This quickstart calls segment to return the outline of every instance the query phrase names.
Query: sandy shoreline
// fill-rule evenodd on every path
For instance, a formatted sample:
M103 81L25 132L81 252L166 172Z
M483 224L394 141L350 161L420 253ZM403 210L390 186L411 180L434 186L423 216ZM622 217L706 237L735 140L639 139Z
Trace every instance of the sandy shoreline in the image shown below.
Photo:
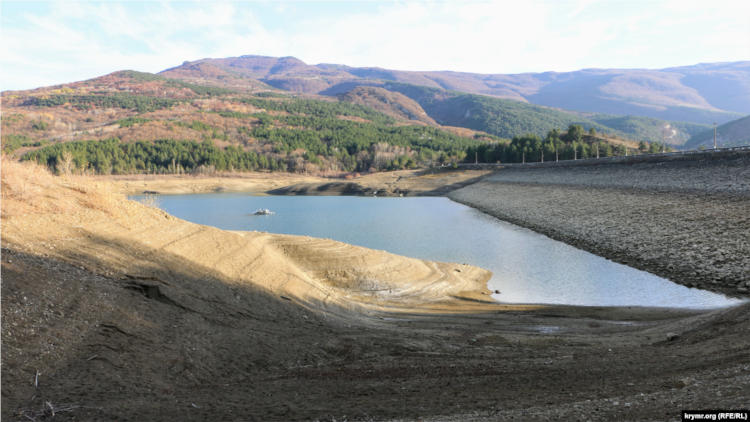
M514 417L541 420L609 418L651 420L678 419L681 408L735 408L746 402L750 379L750 305L710 311L628 307L618 308L497 304L490 301L486 289L487 271L472 267L411 259L331 241L302 237L229 232L185 222L143 205L123 200L123 184L77 179L64 179L3 165L2 333L3 337L2 419L49 418L48 401L61 410L56 417L83 420L395 420L494 420ZM391 181L426 180L421 192L434 191L438 184L464 183L477 175L458 180L385 175ZM170 181L171 189L211 189L215 181L188 184ZM237 187L260 186L255 180L238 182ZM40 371L38 387L32 382Z
M206 176L178 175L133 175L111 176L93 176L92 179L112 185L116 191L128 195L146 194L150 193L169 194L213 193L226 192L246 192L261 193L266 191L304 182L324 182L329 180L321 177L283 173L259 173Z
M437 169L433 170L404 170L391 172L375 173L349 178L327 178L309 175L282 173L255 173L219 176L155 175L96 176L92 179L111 184L119 192L129 195L148 193L173 194L236 192L269 193L283 195L343 195L414 196L419 195L430 196L443 195L452 190L470 184L492 172L484 170L455 171L450 169Z

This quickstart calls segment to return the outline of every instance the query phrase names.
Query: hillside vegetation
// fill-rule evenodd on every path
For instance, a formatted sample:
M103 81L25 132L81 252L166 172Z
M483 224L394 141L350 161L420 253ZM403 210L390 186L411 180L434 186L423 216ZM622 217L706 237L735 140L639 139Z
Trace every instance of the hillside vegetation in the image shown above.
M479 74L445 71L403 71L379 68L359 68L336 64L309 65L293 57L248 56L198 60L164 71L164 75L226 86L231 83L252 87L262 83L281 89L304 93L334 95L347 92L357 85L367 85L395 82L444 90L491 96L575 111L650 117L670 121L681 121L709 124L715 121L722 123L750 113L750 62L714 63L655 70L635 69L587 69L570 72L555 72L512 74Z
M542 136L552 129L566 127L571 124L581 124L601 130L606 128L575 115L555 110L516 101L495 98L471 94L455 93L445 93L432 89L389 84L390 88L414 96L431 116L441 123L454 126L462 126L484 131L503 138L509 138L523 134L534 134Z
M111 173L149 172L153 173L228 170L272 170L306 172L332 171L339 172L404 169L462 160L468 147L485 141L390 116L365 106L326 98L298 98L271 91L250 94L221 88L199 86L154 75L132 72L119 72L105 77L64 86L25 92L5 93L7 110L3 120L3 148L61 171Z
M531 134L514 137L509 143L498 143L478 145L467 150L466 162L497 163L514 163L567 160L632 155L644 153L657 153L673 150L664 144L656 142L649 144L642 142L636 143L608 138L597 133L594 128L585 133L583 126L579 125L570 125L565 133L556 129L550 130L544 138Z
M127 174L132 173L212 173L218 171L282 171L312 173L362 172L420 168L473 160L515 162L551 157L551 151L556 148L555 158L565 159L626 154L662 150L658 142L638 143L627 140L629 132L639 131L646 139L661 122L653 119L581 115L510 100L397 83L354 88L337 99L327 97L291 95L277 90L253 91L202 85L141 72L122 71L91 80L37 90L2 93L6 107L2 122L3 150L26 160L33 160L61 173ZM565 127L585 136L562 134ZM694 130L698 125L675 126Z
M564 128L576 124L581 125L587 130L593 128L600 133L638 141L651 142L662 142L672 145L680 145L693 134L705 129L706 125L678 122L667 122L656 119L633 116L615 116L603 114L592 114L574 113L511 100L457 92L449 92L433 88L405 84L387 83L383 87L403 94L419 103L429 115L439 123L446 125L467 127L479 131L484 131L502 138L508 138L530 134L544 136L551 130Z
M243 56L223 59L208 59L189 63L164 71L163 75L225 86L226 76L217 76L217 69L239 75L249 81L262 82L284 90L335 96L341 100L368 106L395 117L481 131L508 139L530 133L542 136L554 128L564 128L571 124L579 124L614 136L649 142L657 141L679 146L692 136L706 128L705 124L715 121L723 122L740 116L735 112L719 111L688 87L681 87L675 80L676 74L657 71L584 71L561 74L554 73L519 75L480 75L451 72L407 72L369 68L355 68L339 65L308 65L298 59L255 56ZM729 70L713 69L711 74L729 81L722 87L729 89L735 79L743 75L744 67L738 64ZM615 93L626 94L627 89L638 94L639 102L632 98L615 98ZM735 109L742 109L742 99L732 103ZM650 100L660 105L649 108L645 106ZM732 92L735 97L744 95L741 90ZM200 73L203 68L211 68L207 73Z

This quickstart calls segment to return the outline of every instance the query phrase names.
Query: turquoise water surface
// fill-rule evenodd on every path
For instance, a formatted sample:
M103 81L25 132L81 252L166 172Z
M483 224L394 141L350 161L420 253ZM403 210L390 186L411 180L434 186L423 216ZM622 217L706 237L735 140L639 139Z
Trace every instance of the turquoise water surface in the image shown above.
M513 303L544 303L605 306L648 306L694 308L709 308L730 306L741 302L715 293L685 287L654 275L619 264L500 220L443 197L382 198L337 196L254 196L246 194L191 194L158 196L159 207L175 216L193 222L230 230L252 230L327 238L408 256L440 261L472 264L494 272L488 288L502 292L493 296L497 301ZM259 216L251 214L261 208L271 209L275 214Z

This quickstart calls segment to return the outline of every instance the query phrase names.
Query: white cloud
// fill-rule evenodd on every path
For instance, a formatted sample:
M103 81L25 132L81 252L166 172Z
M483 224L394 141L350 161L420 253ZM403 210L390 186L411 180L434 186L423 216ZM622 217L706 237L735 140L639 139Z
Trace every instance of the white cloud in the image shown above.
M0 47L0 73L2 89L20 89L84 79L126 68L155 72L198 58L258 54L278 56L294 55L309 63L323 62L411 70L452 70L487 73L515 73L528 71L571 70L588 67L664 67L708 61L750 60L750 2L729 0L699 1L686 0L655 2L650 1L537 0L524 2L488 1L410 1L379 3L353 3L321 3L318 11L308 2L173 3L169 2L131 3L56 2L45 11L4 6Z

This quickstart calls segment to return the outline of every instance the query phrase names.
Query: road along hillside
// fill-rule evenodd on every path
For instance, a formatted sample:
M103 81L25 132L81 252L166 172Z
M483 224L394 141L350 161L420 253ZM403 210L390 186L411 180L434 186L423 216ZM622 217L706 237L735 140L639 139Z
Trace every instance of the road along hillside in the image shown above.
M599 255L667 278L680 284L712 290L734 296L747 296L750 289L750 151L740 151L730 154L696 154L687 159L620 163L555 165L508 166L474 184L450 193L449 198L479 209L494 216L531 229Z

